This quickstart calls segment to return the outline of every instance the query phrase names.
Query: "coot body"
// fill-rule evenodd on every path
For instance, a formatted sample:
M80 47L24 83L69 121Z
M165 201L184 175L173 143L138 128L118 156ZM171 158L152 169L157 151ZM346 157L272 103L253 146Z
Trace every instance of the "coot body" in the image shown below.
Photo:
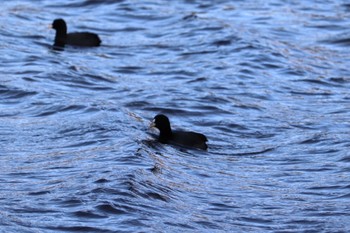
M91 47L98 46L102 43L98 35L94 33L86 32L79 32L67 33L67 27L66 22L62 19L55 19L52 24L52 28L56 30L56 32L54 46L63 47L67 44L68 45L78 46Z
M170 144L192 148L202 149L203 150L207 150L208 147L206 143L208 141L205 135L198 133L194 132L182 131L176 131L171 129L170 122L167 116L166 116L162 114L158 114L160 115L156 115L151 125L159 129L160 133L158 139L159 142L166 144Z

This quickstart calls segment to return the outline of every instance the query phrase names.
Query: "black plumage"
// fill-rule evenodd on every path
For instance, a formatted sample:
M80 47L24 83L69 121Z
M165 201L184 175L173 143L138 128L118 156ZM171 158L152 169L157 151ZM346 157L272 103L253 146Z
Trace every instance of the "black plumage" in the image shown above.
M52 24L52 28L56 30L55 40L54 42L54 46L60 47L64 47L67 43L67 45L80 46L89 47L98 46L102 43L98 35L94 33L86 32L79 32L67 33L67 27L66 22L62 19L55 19Z
M159 134L158 141L162 143L175 145L206 150L208 147L206 143L208 141L205 135L198 133L195 132L181 131L172 130L171 127L168 117L162 114L160 114L155 116L152 125L158 129L160 133Z

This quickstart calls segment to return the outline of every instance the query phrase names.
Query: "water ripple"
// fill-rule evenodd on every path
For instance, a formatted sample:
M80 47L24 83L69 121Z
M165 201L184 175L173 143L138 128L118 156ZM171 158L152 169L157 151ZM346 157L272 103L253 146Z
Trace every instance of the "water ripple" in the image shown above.
M256 3L252 1L182 1L163 4L158 1L98 1L86 0L53 2L45 0L34 4L30 1L4 1L1 15L4 23L0 30L2 56L0 90L0 227L5 232L81 231L88 232L206 232L288 232L292 231L329 232L348 232L349 213L348 155L350 118L348 111L349 87L347 50L349 43L348 21L349 5L338 1L316 2L284 2L277 0ZM157 138L158 132L148 128L151 121L157 113L168 114L174 128L201 132L208 136L209 151L199 151L158 143ZM103 42L100 47L83 49L68 46L62 51L51 50L55 32L46 27L59 16L67 20L70 31L91 31L99 34Z

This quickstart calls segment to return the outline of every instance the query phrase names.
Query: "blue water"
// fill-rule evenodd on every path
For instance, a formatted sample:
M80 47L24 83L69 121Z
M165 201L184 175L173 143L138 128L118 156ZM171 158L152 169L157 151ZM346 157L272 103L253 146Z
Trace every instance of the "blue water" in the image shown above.
M61 1L3 1L1 5L0 30L1 71L0 89L0 232L318 232L349 232L350 208L350 112L350 28L350 5L345 1L189 1ZM174 128L196 131L205 134L209 140L208 152L186 149L160 144L155 139L158 132L149 128L149 123L158 112L168 115ZM55 32L47 27L56 18L65 18L69 31L88 31L100 34L103 46L95 48L66 47L63 51L51 50Z

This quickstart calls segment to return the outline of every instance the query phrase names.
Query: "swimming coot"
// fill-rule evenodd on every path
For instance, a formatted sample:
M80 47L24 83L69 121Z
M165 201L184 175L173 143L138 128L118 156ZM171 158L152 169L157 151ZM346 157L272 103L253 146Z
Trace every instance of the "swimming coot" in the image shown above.
M80 46L92 47L93 46L99 46L101 42L101 41L98 35L94 33L86 32L81 32L67 33L67 27L66 22L62 19L55 19L52 24L52 28L56 30L56 32L54 46L63 47L67 44L67 45Z
M194 132L178 131L172 130L170 124L168 117L162 114L160 114L155 116L151 126L158 128L160 132L158 139L158 141L162 143L188 147L200 149L205 150L208 148L207 143L206 145L207 140L206 136L202 134Z

